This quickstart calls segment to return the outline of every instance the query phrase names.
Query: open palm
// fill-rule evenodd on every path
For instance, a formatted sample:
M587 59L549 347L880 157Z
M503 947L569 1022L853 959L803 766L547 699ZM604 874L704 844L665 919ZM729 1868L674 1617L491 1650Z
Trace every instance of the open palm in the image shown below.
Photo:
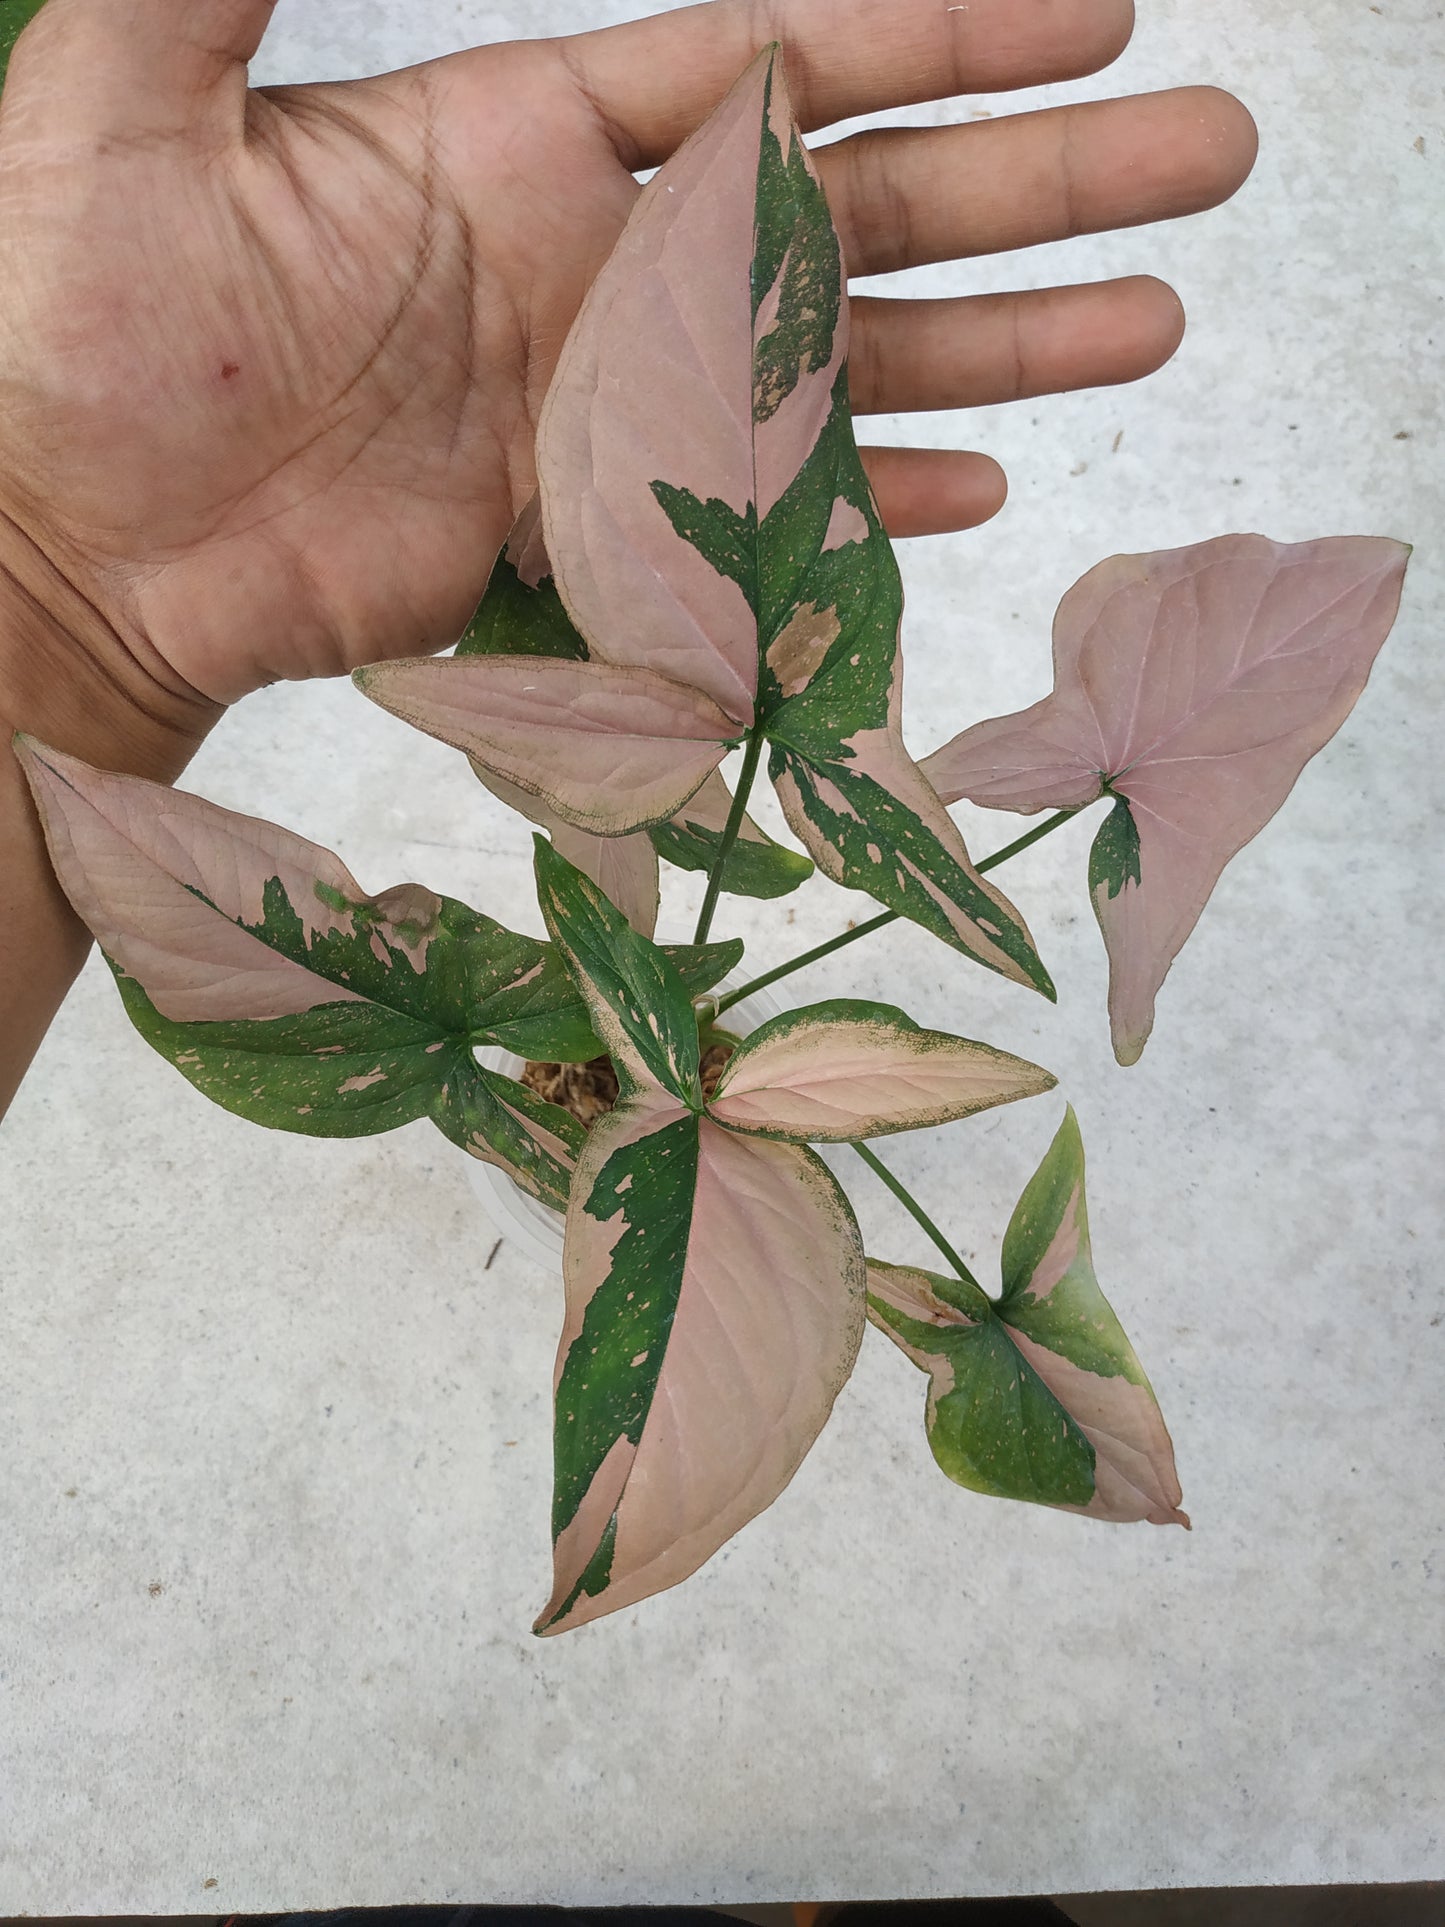
M513 515L530 491L536 416L567 328L637 194L634 172L657 164L699 123L766 39L783 38L800 113L810 129L896 104L1078 75L1113 58L1132 24L1123 0L985 1L949 12L935 0L721 0L593 35L492 46L355 84L247 91L246 67L272 12L272 0L50 0L16 50L1 116L0 512L102 615L122 645L153 650L190 687L223 704L270 680L339 673L364 662L446 646L463 629ZM1228 196L1251 166L1254 128L1238 103L1209 88L943 128L857 134L819 153L852 272L870 274L1190 212ZM853 383L860 413L947 408L1136 377L1168 358L1182 325L1177 299L1158 281L1137 278L1096 287L951 302L859 301ZM968 526L997 509L1003 478L983 455L876 451L870 460L884 515L896 535Z

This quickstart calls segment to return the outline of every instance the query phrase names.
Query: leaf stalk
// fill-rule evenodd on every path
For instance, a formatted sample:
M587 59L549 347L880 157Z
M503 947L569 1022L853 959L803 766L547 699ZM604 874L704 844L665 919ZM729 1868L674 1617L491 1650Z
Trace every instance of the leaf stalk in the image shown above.
M742 770L717 853L710 868L707 889L693 939L696 945L707 940L721 894L725 866L739 835L758 770L765 739L761 725L755 725L748 737Z
M920 1205L882 1161L864 1143L854 1143L851 1147L910 1214L962 1280L980 1290L978 1282L967 1265Z

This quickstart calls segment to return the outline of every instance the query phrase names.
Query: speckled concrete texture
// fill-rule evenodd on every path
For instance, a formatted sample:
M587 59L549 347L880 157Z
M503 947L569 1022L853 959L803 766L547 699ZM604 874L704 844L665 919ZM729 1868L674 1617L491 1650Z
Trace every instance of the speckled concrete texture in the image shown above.
M0 1139L0 1912L185 1912L439 1901L729 1901L1440 1878L1445 1872L1442 1171L1442 362L1445 358L1445 17L1433 0L1154 0L1112 72L1044 95L963 101L910 116L924 121L1208 79L1238 90L1261 122L1262 161L1235 204L1189 222L916 276L916 291L957 292L1151 269L1179 286L1192 326L1177 361L1143 386L897 426L899 437L963 437L1004 460L1014 495L990 529L907 549L909 739L921 753L967 722L1045 693L1053 605L1093 561L1228 531L1392 533L1417 544L1402 620L1352 721L1304 776L1285 814L1233 865L1167 986L1143 1064L1121 1073L1108 1052L1102 951L1084 891L1088 828L1067 829L1007 873L1064 994L1056 1012L965 964L912 927L837 957L805 981L815 995L873 994L1051 1065L1085 1128L1099 1273L1152 1374L1175 1435L1193 1535L1104 1527L956 1492L927 1455L920 1381L881 1341L870 1343L831 1426L784 1498L687 1587L557 1642L527 1632L548 1588L548 1399L560 1285L494 1236L460 1159L430 1126L346 1145L268 1136L207 1106L129 1031L105 972L92 967L65 1009ZM414 877L533 929L526 828L479 792L462 763L336 686L272 689L221 727L186 780L221 803L269 815L337 848L370 889ZM257 72L270 80L375 70L477 40L633 17L633 0L511 5L284 0ZM891 1146L889 1158L990 1276L1008 1209L1058 1119L1053 1100ZM728 905L760 965L833 934L861 904L818 882L785 909ZM925 1255L904 1214L861 1172L856 1192L871 1250L898 1259ZM962 812L979 852L1009 840L1011 821Z

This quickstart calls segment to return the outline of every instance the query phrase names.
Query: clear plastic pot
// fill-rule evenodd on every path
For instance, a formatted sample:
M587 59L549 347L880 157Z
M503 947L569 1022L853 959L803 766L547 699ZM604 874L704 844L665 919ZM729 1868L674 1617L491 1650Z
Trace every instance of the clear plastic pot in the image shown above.
M500 1167L469 1159L471 1180L496 1230L541 1264L555 1271L561 1269L564 1217L522 1191ZM734 1035L745 1036L789 1006L771 989L761 990L730 1009L721 1021ZM525 1060L496 1046L478 1050L477 1059L485 1068L513 1077L520 1077ZM747 978L736 976L724 980L717 990L724 995Z

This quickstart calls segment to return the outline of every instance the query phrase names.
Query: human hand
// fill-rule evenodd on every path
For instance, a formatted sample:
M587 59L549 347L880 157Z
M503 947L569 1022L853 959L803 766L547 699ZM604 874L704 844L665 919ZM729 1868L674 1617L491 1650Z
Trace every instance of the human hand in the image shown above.
M58 689L118 690L163 729L135 755L153 773L251 688L446 646L464 627L515 512L530 492L536 417L567 328L638 193L631 171L658 164L707 114L763 42L783 38L800 118L810 130L865 111L1082 75L1114 58L1132 26L1128 0L983 1L949 10L938 0L726 0L575 38L493 45L373 80L247 92L246 72L275 0L51 0L15 50L0 125L0 560L21 593L25 654L0 715L45 734ZM1185 214L1232 194L1254 159L1254 128L1243 107L1215 89L1193 89L937 129L862 133L820 151L819 162L854 274L875 273ZM853 392L859 413L957 407L1138 377L1170 356L1183 325L1177 298L1158 281L1139 277L1095 287L946 302L858 302ZM997 466L979 454L881 451L869 458L885 519L896 535L965 527L995 512L1004 491Z

